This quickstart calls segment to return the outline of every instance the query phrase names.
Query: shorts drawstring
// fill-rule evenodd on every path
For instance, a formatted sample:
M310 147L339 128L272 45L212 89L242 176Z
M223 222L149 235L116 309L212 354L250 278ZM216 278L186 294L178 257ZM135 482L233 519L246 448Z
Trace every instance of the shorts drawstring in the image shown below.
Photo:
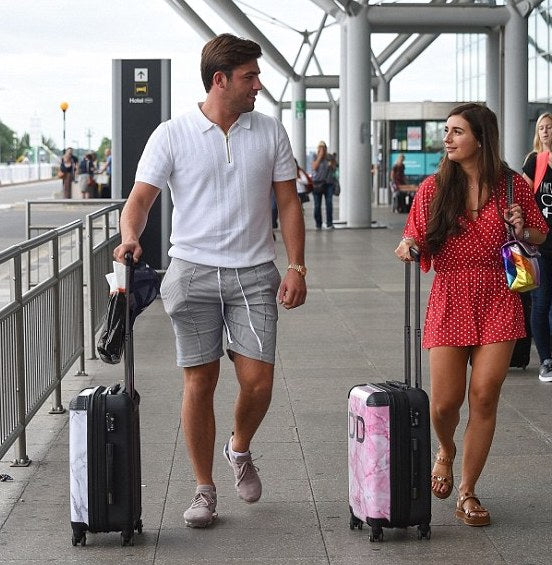
M261 341L253 326L250 314L250 310L249 305L242 286L240 280L239 281L238 269L235 269L236 277L237 280L244 299L245 305L246 307L249 324L250 327L257 340L259 347L261 354L263 350ZM219 287L220 289L220 282Z
M219 290L219 294L221 303L221 308L223 320L226 330L228 343L230 344L234 342L232 341L231 337L230 332L225 316L224 311L224 302L223 300L221 286L220 268L221 267L217 268L217 274ZM242 292L243 294L243 289Z

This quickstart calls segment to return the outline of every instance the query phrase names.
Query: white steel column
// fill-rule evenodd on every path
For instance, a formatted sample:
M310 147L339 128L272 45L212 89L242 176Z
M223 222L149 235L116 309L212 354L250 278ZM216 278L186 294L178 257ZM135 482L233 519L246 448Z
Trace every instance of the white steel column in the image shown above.
M347 163L347 183L348 187L347 210L347 221L348 227L357 228L371 227L371 197L372 187L370 170L371 166L371 70L370 26L367 17L367 9L365 5L357 14L348 17L347 42L348 59L347 63L348 69L353 70L347 74L347 128L348 132Z
M340 59L339 120L340 124L339 131L339 169L341 192L339 199L339 223L346 223L347 219L348 179L348 140L347 117L347 34L347 30L346 19L340 25Z
M334 102L330 102L329 113L329 150L333 153L337 153L339 159L339 107L338 103Z
M306 91L304 78L292 81L291 125L291 142L293 153L299 164L302 168L306 166Z
M500 122L501 107L500 94L500 83L501 79L500 64L500 30L491 30L486 37L486 101L487 105L498 117Z
M504 152L504 157L510 167L516 170L521 170L523 160L529 149L527 145L528 113L528 24L527 19L520 14L514 5L508 4L510 18L505 27L504 36L504 128L503 132Z

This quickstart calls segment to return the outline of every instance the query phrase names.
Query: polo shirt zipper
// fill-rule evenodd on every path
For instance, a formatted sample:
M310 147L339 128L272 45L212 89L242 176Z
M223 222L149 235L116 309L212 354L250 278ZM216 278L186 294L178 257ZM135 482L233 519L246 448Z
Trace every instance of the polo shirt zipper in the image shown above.
M227 161L230 165L231 161L230 151L229 142L229 138L227 134L225 134L225 138L227 157Z

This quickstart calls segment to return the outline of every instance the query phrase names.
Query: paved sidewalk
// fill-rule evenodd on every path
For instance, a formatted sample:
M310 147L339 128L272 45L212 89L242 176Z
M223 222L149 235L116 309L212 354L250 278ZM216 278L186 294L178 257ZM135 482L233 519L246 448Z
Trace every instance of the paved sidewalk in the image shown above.
M416 540L416 529L384 531L384 543L369 543L369 529L350 531L347 497L347 394L350 387L361 382L402 378L403 266L392 255L406 216L391 214L388 208L374 208L373 217L388 229L313 231L311 203L307 207L307 256L309 292L307 304L292 312L281 311L274 392L271 408L251 447L263 481L263 496L257 504L247 505L236 498L232 474L220 451L230 432L236 384L231 363L224 358L216 399L218 432L215 459L219 520L213 527L199 531L184 527L182 516L195 487L180 431L181 371L175 366L172 328L159 300L138 318L135 331L137 387L142 396L141 413L143 468L143 533L132 547L121 547L119 534L88 534L86 547L72 547L69 518L68 415L52 416L43 408L28 429L30 468L9 468L9 457L0 462L0 472L11 475L14 481L0 482L0 564L80 563L85 564L308 564L356 565L373 563L484 564L549 564L552 541L552 385L538 382L536 354L527 371L512 370L504 385L495 442L478 489L484 505L492 511L492 526L472 529L454 520L454 496L445 501L433 500L432 540ZM122 367L87 361L87 377L68 375L63 382L65 407L76 392L88 384L110 384L122 378ZM279 267L287 266L278 232ZM426 274L422 286L424 302L432 277ZM424 352L424 388L428 388L427 357ZM455 462L455 477L460 475L459 461ZM456 439L461 451L461 434Z

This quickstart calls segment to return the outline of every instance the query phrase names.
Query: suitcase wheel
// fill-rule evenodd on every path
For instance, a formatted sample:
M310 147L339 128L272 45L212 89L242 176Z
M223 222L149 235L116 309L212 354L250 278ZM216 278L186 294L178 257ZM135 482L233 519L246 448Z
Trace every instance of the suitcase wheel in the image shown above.
M362 520L359 519L351 513L350 520L350 529L354 531L355 527L359 529L360 530L362 530L363 524Z
M380 527L372 527L371 530L369 537L369 541L372 542L383 541L383 529Z
M139 519L136 524L135 526L135 530L139 533L137 534L142 534L143 530L143 523L141 519Z
M134 537L133 533L127 534L129 533L123 532L121 534L121 546L134 546Z
M86 546L86 535L84 532L80 535L77 535L73 534L72 537L72 546L76 546L80 543L82 547Z
M424 538L428 540L431 539L431 527L427 524L428 525L424 524L423 525L419 525L417 529L417 534L418 540L420 540Z

